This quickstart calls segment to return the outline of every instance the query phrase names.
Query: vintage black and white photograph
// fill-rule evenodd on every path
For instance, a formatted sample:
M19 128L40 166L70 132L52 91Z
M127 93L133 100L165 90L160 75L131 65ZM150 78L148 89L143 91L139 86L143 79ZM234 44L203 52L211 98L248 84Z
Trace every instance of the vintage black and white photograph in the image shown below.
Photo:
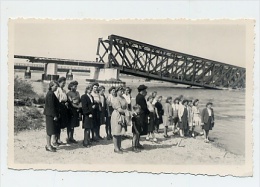
M199 174L247 176L252 175L252 79L254 44L254 22L250 20L105 20L89 20L10 19L9 24L9 134L8 155L9 167L16 169L48 169L82 171L129 171L161 173L190 173Z

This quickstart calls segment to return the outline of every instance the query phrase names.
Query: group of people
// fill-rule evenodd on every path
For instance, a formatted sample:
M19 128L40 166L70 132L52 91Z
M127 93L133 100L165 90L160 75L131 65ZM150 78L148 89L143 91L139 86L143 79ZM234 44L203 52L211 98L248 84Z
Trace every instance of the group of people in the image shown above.
M66 79L64 76L55 81L50 82L49 86L49 90L46 96L45 102L44 115L46 115L46 123L47 141L46 150L52 152L56 152L58 146L64 143L60 139L61 129L67 128L67 136L66 143L71 144L78 143L74 138L74 128L79 127L81 120L84 133L83 146L87 148L91 146L93 142L98 142L104 138L100 136L100 129L101 125L105 124L106 136L106 140L113 140L114 148L114 153L122 154L124 150L121 145L123 135L128 131L130 126L133 134L132 143L132 150L137 153L145 148L140 143L140 136L145 135L147 140L157 141L155 133L159 133L159 127L162 123L164 127L164 137L168 139L168 128L171 127L174 135L178 134L182 137L187 136L195 137L195 127L200 127L203 131L199 133L205 136L205 143L209 142L208 136L209 132L214 126L214 114L211 101L207 103L205 107L201 112L198 105L200 100L187 100L181 95L173 100L172 97L167 97L164 106L162 103L163 96L157 96L157 92L154 92L146 98L147 92L147 86L141 85L137 88L138 92L135 101L137 102L132 106L131 88L127 87L113 87L109 88L107 97L105 94L105 87L95 83L87 85L85 92L81 97L77 89L78 81L73 81L68 84L68 92L65 91Z

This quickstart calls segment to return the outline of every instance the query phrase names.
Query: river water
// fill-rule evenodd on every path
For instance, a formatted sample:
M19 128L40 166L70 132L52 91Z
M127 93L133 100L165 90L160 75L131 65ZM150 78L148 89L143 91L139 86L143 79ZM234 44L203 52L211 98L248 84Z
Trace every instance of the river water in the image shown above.
M210 138L214 140L217 145L222 147L228 151L235 154L241 155L245 155L245 91L229 90L211 90L199 88L186 88L186 86L181 87L170 83L156 82L144 82L144 79L140 79L135 77L125 76L120 76L121 80L125 81L127 86L132 87L132 95L134 99L137 94L137 88L139 84L144 84L148 86L147 90L149 95L153 91L157 91L158 95L162 95L164 99L168 96L175 98L182 94L185 98L192 99L199 99L201 104L199 104L201 111L205 106L205 104L209 101L213 102L214 106L213 105L215 116L215 125L214 129L210 133ZM40 94L46 94L48 85L47 83L37 82L36 80L41 80L41 72L32 72L32 79L31 77L32 84L36 92ZM84 79L88 78L87 74L85 75L74 73L74 80L79 81L78 90L81 95L83 94L87 83ZM15 76L23 77L25 72L15 71ZM65 74L61 72L60 76L65 76Z

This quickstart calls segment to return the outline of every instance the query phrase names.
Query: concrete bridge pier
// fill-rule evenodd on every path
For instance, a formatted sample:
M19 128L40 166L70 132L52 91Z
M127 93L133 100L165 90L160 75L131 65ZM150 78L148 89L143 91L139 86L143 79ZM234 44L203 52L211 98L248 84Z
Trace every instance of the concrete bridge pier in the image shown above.
M46 63L45 66L44 70L44 74L42 74L42 81L45 82L49 82L55 80L57 81L59 77L59 75L57 75L57 66L59 66L55 63Z
M73 80L73 78L72 69L71 69L67 72L66 76L66 80Z
M31 79L31 74L30 67L27 67L26 71L25 69L24 78L27 79Z
M91 67L90 70L90 74L88 79L86 79L87 81L92 82L97 82L101 84L102 85L114 86L116 87L121 86L125 86L125 82L122 82L119 78L119 71L118 69L110 68L104 68L100 69L95 67Z
M96 67L91 67L89 68L90 70L89 78L90 82L92 79L93 81L98 79L100 69Z
M119 71L118 69L108 68L103 68L105 69L100 69L98 77L99 82L100 81L118 81L119 79Z

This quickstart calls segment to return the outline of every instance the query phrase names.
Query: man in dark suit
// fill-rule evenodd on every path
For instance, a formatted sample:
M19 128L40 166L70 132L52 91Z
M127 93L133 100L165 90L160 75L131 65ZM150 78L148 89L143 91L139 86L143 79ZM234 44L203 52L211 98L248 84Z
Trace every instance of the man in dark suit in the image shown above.
M89 147L90 145L90 130L93 130L94 121L93 117L94 107L95 109L94 99L92 95L91 96L92 86L87 86L86 89L85 93L81 98L82 105L83 117L83 122L84 134L83 146L85 147Z
M148 116L150 112L149 111L147 107L147 103L145 97L147 94L147 90L146 92L147 86L143 85L141 85L136 89L138 89L138 93L136 97L136 104L140 105L141 109L140 114L140 119L142 119L142 131L140 135L147 135L148 120ZM138 148L143 149L143 147L139 142L138 147Z

